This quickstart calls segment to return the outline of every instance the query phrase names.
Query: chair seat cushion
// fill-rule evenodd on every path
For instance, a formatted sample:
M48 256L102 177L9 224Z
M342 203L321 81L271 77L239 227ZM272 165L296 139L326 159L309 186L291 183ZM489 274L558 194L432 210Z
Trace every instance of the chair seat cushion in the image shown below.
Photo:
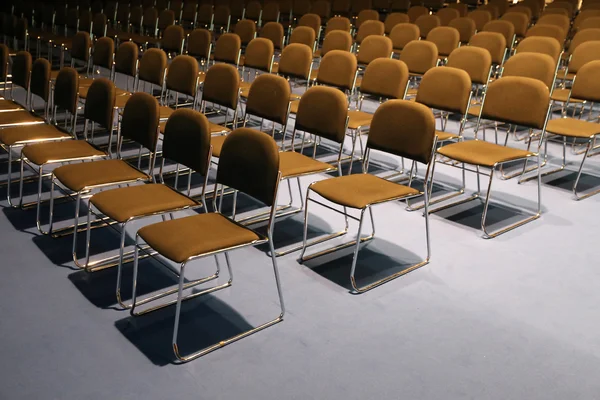
M24 110L24 107L17 103L11 100L3 99L1 100L0 101L0 112L4 112L20 110Z
M582 103L585 101L573 98L569 99L569 96L571 91L568 89L555 89L552 93L551 98L553 101L566 102L568 100L572 103Z
M113 184L118 184L148 179L149 176L139 171L126 162L121 160L109 159L111 160L102 160L63 165L55 169L53 172L55 176L65 187L74 192L78 192L84 189Z
M80 80L79 95L80 99L86 99L90 87L94 79L88 78ZM116 94L116 96L131 96L132 93L129 92L119 88L115 88ZM83 85L82 83L83 80Z
M169 118L175 111L174 109L167 106L160 106L159 109L159 116L160 120L165 120Z
M22 151L23 156L36 165L43 165L47 163L72 161L82 159L102 157L107 155L84 140L70 140L68 141L52 142L26 145Z
M131 97L132 94L130 93L127 94L118 96L116 96L115 101L115 108L123 109L125 106L127 102Z
M313 159L298 152L288 151L280 153L280 161L279 168L283 177L293 177L308 174L310 174L335 170L335 167L327 163Z
M512 148L480 140L469 140L461 142L449 144L438 149L438 153L451 159L473 165L487 167L491 168L498 164L510 161L522 159L537 154L530 151Z
M161 212L184 209L199 204L191 199L163 184L144 184L103 191L91 197L90 202L100 210L105 215L120 223L127 222L130 218L150 215Z
M348 115L349 119L348 126L349 129L357 129L362 127L366 127L370 125L373 118L373 114L367 113L362 111L355 110L351 111L348 111Z
M296 114L298 111L298 109L300 101L298 100L292 100L290 104L290 113L292 114Z
M143 240L161 255L177 263L181 263L194 256L251 244L261 240L259 236L251 230L235 223L219 213L206 213L183 218L161 222L143 227L138 232Z
M440 131L436 130L435 133L437 137L437 141L440 142L449 140L458 139L459 137L458 135L451 133L443 131Z
M311 189L323 197L332 202L341 205L357 209L361 209L369 205L417 195L421 193L419 190L403 185L391 182L382 178L369 174L355 174L321 180L312 185Z
M209 121L209 126L211 134L221 133L225 132L229 132L232 130L228 128L221 125L216 124ZM163 121L159 123L159 129L160 133L164 134L165 126L166 128L167 121ZM214 148L214 144L214 143L210 142L212 143ZM213 154L214 156L214 152L213 150ZM222 142L221 145L222 147Z
M600 133L600 124L593 122L571 118L560 118L548 121L547 128L547 132L553 134L564 136L580 138L591 138Z
M0 112L0 127L5 127L22 125L26 125L41 124L45 122L44 119L37 116L25 110L18 110L11 112Z
M479 116L481 109L481 105L477 104L478 105L472 105L470 106L468 111L468 115L475 117L479 117Z
M72 137L68 133L59 129L53 125L47 124L40 124L32 126L26 126L5 128L0 130L0 142L8 146L19 145L24 145L30 143L36 142L67 139Z

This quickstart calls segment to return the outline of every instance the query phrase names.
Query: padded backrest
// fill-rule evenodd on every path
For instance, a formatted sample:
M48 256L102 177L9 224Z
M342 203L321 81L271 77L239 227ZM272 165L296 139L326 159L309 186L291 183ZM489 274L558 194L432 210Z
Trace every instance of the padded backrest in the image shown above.
M203 86L202 100L214 103L235 110L237 106L239 94L240 79L238 71L233 65L227 64L216 64L209 68L206 74Z
M280 76L269 74L264 74L257 77L252 83L249 92L246 104L246 112L253 115L273 121L280 124L285 125L287 121L289 103L291 92L290 86L286 79Z
M302 15L302 16L298 21L298 27L303 26L312 28L315 33L315 37L316 36L320 29L321 25L321 18L316 14L307 13L307 14Z
M479 32L472 37L469 43L470 46L478 47L483 48L489 51L494 64L502 64L506 50L506 41L503 35L495 32Z
M43 99L46 103L48 101L50 92L50 80L51 66L48 60L41 58L39 58L32 64L31 73L30 89L32 94L36 95Z
M324 84L346 90L351 90L354 86L357 68L357 58L351 53L340 50L332 50L323 57L320 64L317 76L317 83Z
M187 44L188 48L188 53L190 56L207 59L209 55L212 39L211 38L211 32L206 29L197 28L193 30L189 35Z
M242 45L247 45L256 35L257 30L255 21L250 20L242 20L237 22L235 26L234 33L239 36Z
M53 104L61 109L69 111L73 116L77 110L78 102L79 80L78 72L74 68L68 67L63 67L59 72L56 78L54 86L55 87Z
M400 60L404 61L408 67L411 73L419 74L423 74L432 68L436 66L438 59L438 52L435 44L427 41L412 41L405 46L400 56Z
M111 69L113 64L114 58L114 42L111 38L107 37L102 37L96 41L94 47L93 60L93 64L107 69Z
M536 25L553 25L558 26L567 32L570 28L570 18L564 15L556 14L549 14L541 17L538 21Z
M7 78L8 71L9 51L8 47L4 44L0 44L0 82L6 82Z
M190 56L186 55L180 55L175 57L169 66L167 71L166 88L190 96L196 96L197 84L199 68L197 60Z
M475 10L470 12L467 16L467 17L471 19L475 22L476 28L477 31L481 31L485 25L486 24L490 21L492 20L492 16L490 12L486 10Z
M236 34L229 33L225 33L220 36L217 41L215 45L214 52L214 59L215 61L231 63L232 64L238 64L239 60L240 51L242 43L240 36Z
M435 44L438 50L439 56L447 56L455 49L459 47L460 41L460 36L459 32L454 28L445 26L441 26L435 28L431 30L427 36L426 40Z
M589 62L594 61L600 59L600 40L596 40L594 41L588 41L581 44L577 47L573 53L571 60L568 66L568 71L572 73L577 74L580 68Z
M473 83L483 85L487 83L492 65L491 55L486 49L469 46L463 46L453 51L448 58L447 66L464 70L469 76L472 82Z
M116 97L116 90L113 82L105 78L95 78L88 90L87 96L84 109L84 114L85 118L102 126L107 129L112 129L113 124L114 108Z
M595 29L588 29L578 32L573 38L571 42L567 51L567 54L573 54L577 47L586 42L591 41L595 41L600 40L600 28Z
M190 168L203 175L207 175L210 165L210 161L208 157L210 146L211 135L209 122L206 116L197 111L189 109L182 108L175 111L169 118L164 129L163 143L162 147L163 157Z
M300 100L296 117L295 129L320 136L340 144L344 142L346 127L348 103L346 96L339 90L334 88L323 86L314 86L307 90L303 95Z
M284 76L305 79L309 77L313 59L312 49L307 45L296 43L298 44L290 44L283 49L280 59L278 73Z
M333 31L327 34L323 42L321 50L321 56L323 56L332 50L337 50L350 51L352 44L352 38L349 32L339 30L337 31Z
M152 48L145 51L140 61L139 70L139 80L146 81L161 86L163 85L164 75L167 65L167 55L161 50L156 48Z
M466 113L471 93L471 80L468 73L461 69L450 67L439 67L428 70L424 75L421 80L417 94L416 101L429 107L434 109L462 114Z
M272 42L275 49L280 50L283 48L284 29L282 24L275 22L268 22L264 24L259 33L259 37L268 39Z
M118 47L115 57L115 72L121 73L125 74L129 76L135 76L137 72L138 54L138 47L135 43L131 42L124 42Z
M380 35L380 36L384 35L385 29L383 22L374 20L370 20L364 22L358 30L356 34L356 42L361 43L367 37L373 35Z
M121 136L134 141L152 151L156 150L159 132L158 128L159 124L159 104L156 98L150 94L143 92L137 92L132 95L126 103L121 119L120 130Z
M507 47L510 47L512 45L515 33L515 29L513 24L509 21L495 20L496 21L491 21L486 24L483 29L484 32L494 32L499 33L504 36L506 43Z
M32 58L30 53L25 51L21 51L16 54L13 60L12 71L12 83L26 89L29 89L32 65Z
M545 123L550 101L550 95L548 87L542 82L536 79L525 77L519 77L512 76L508 77L503 77L489 84L486 94L485 100L482 111L482 118L523 126L536 129L542 129Z
M408 15L404 13L400 13L396 12L397 13L389 13L386 18L384 22L385 32L386 35L389 35L394 27L398 24L403 23L409 23L409 19Z
M325 37L331 32L338 30L350 32L351 28L351 23L349 19L345 17L337 16L328 20L325 30Z
M161 48L166 51L181 52L182 50L185 33L183 27L176 25L169 25L164 31L161 43Z
M421 104L404 100L389 100L380 106L376 111L371 122L367 144L369 148L390 153L394 155L425 163L429 163L432 153L435 136L435 120L433 114L429 108Z
M516 54L509 59L504 65L502 76L519 76L537 79L545 83L548 88L552 88L554 83L556 71L556 62L551 56L540 53L525 52Z
M408 68L403 61L386 58L378 58L370 63L365 70L360 89L361 93L380 97L388 99L403 99L408 84L409 74Z
M530 22L529 18L526 14L520 13L508 13L501 16L501 21L505 21L509 22L513 25L514 29L514 33L519 37L525 37Z
M526 34L526 37L537 37L535 36L550 37L556 39L561 45L565 42L566 38L566 32L561 28L557 26L553 25L536 25L530 28L529 28Z
M573 84L572 89L571 97L578 99L586 100L592 102L596 102L600 101L600 60L596 60L589 62L580 68Z
M441 24L441 26L448 26L452 20L459 18L461 16L459 11L455 9L451 8L443 8L438 11L437 11L436 15L439 19Z
M427 15L429 14L429 9L425 7L416 5L418 6L413 6L408 9L407 14L409 18L410 22L414 23L420 16Z
M449 24L449 26L454 28L458 30L460 38L461 43L468 43L476 32L476 27L475 22L470 18L466 17L462 17L452 20Z
M273 138L262 132L247 128L239 128L227 135L221 151L217 173L217 182L247 194L269 206L274 205L279 177L279 149Z
M418 26L414 24L410 23L400 23L395 26L390 33L389 37L392 41L393 47L396 50L401 50L410 42L414 40L418 40L420 36L420 31Z
M379 12L375 10L368 9L364 9L366 10L363 10L358 13L356 21L355 26L359 29L361 25L365 22L370 20L374 20L378 21L379 19Z
M441 25L440 19L434 15L423 15L418 18L415 23L419 28L421 37L425 39L431 30Z
M388 37L382 36L370 36L365 39L361 45L357 54L356 57L359 64L367 65L377 58L391 58L393 48L392 45L392 41Z
M289 44L298 43L304 44L314 49L316 39L315 32L311 27L305 26L297 26L292 32L289 39Z
M532 36L524 39L520 41L516 49L516 53L529 53L529 52L545 54L549 56L554 60L555 64L558 63L562 50L562 47L556 39L549 37L536 36Z
M91 45L91 41L89 33L80 31L76 33L72 40L71 57L84 62L88 62L90 54Z

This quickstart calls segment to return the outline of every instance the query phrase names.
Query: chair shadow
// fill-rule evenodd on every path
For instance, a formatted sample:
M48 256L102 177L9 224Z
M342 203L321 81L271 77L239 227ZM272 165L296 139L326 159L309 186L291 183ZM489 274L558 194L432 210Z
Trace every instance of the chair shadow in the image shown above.
M551 187L567 191L571 193L578 173L575 171L565 170L546 177L542 177L542 183ZM578 191L580 194L589 190L600 187L600 177L595 175L590 174L583 171L578 184Z
M187 354L201 349L246 331L253 327L237 311L214 296L209 294L199 298L190 300L182 303L179 328L178 343L181 354ZM175 315L173 306L142 316L133 317L129 316L115 322L115 328L155 365L160 366L178 363L171 347Z
M362 244L358 256L355 273L357 285L364 286L391 275L405 270L424 259L424 255L420 256L409 250L394 243L376 237L372 241ZM354 246L306 261L302 263L307 268L350 292L354 292L350 282L350 276ZM422 249L425 253L425 245Z

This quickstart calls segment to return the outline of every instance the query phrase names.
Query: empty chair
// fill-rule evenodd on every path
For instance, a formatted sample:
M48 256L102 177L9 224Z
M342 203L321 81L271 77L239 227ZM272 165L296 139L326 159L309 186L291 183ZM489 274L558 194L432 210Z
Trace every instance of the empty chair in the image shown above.
M213 56L215 62L222 62L232 64L236 66L239 65L241 54L241 38L236 34L226 33L219 36L215 45Z
M197 59L201 62L201 65L207 65L209 60L210 60L212 48L212 38L211 32L206 29L200 28L195 29L189 34L187 42L187 54Z
M487 85L492 73L492 61L490 53L486 49L470 46L462 46L451 53L447 61L446 66L449 67L461 69L468 73L472 84L482 86Z
M523 5L518 5L516 6L511 7L507 10L506 14L513 13L519 13L523 14L527 16L528 20L532 20L536 13L539 18L539 9L538 7L535 13L533 12L531 7Z
M469 45L472 46L484 48L490 52L493 64L499 66L503 65L507 50L506 40L502 34L494 32L479 32L471 38Z
M264 24L259 32L259 37L264 38L271 40L273 44L276 51L281 51L283 47L284 35L284 28L280 23L271 21Z
M229 2L229 6L231 15L231 21L232 25L235 25L244 18L245 6L245 1L243 0L232 0Z
M498 12L498 17L500 17L504 15L508 9L509 7L509 3L505 0L492 0L488 2L488 5L491 5L497 8Z
M410 7L411 3L410 0L392 0L391 3L390 7L393 12L399 12L406 13Z
M261 26L262 11L263 13L261 2L256 0L248 1L245 8L244 18L250 20L254 21L257 26Z
M351 5L351 10L350 10L353 15L358 15L361 11L371 9L373 8L372 4L372 0L352 0Z
M244 128L251 117L256 117L261 119L261 132L264 120L274 122L271 133L274 137L275 124L280 125L282 131L285 132L289 116L289 108L291 92L290 86L286 79L280 76L269 74L264 74L257 77L252 83L247 94L246 106L244 116ZM285 135L282 138L282 149L284 143Z
M201 112L206 112L207 102L211 104L225 110L225 121L221 124L216 124L209 121L209 127L211 134L216 135L211 139L212 153L214 157L220 157L222 146L224 139L223 135L231 131L227 126L230 124L235 128L238 115L238 106L240 98L240 80L237 68L229 64L217 64L210 67L206 74L205 80L202 89L202 98L200 106ZM166 128L166 124L161 124L161 131ZM231 123L229 121L230 110L232 115Z
M526 34L526 37L533 37L537 36L546 37L550 37L556 39L559 43L563 44L566 40L567 34L563 29L558 26L554 25L536 25L530 28L529 28Z
M588 29L597 29L600 25L600 17L590 17L592 18L588 18L582 22L579 26L579 27L578 31L582 31Z
M433 15L422 15L415 21L415 25L419 27L421 38L426 38L430 31L435 28L441 26L440 20L437 16Z
M323 42L322 48L316 51L314 56L323 56L332 50L337 50L350 51L352 46L352 38L349 32L343 31L331 31L325 38ZM315 77L316 79L316 72Z
M329 19L331 15L331 3L325 0L318 0L312 3L310 13L314 14L319 15L319 16L323 22Z
M240 37L242 47L245 47L250 41L256 37L257 30L256 29L256 23L251 20L242 20L237 22L234 29L234 33Z
M349 19L345 17L338 16L330 18L327 22L325 29L325 34L324 32L325 37L331 32L337 30L345 31L346 32L350 32L351 28L351 23Z
M375 10L366 9L359 12L355 23L355 26L358 30L360 27L364 22L372 20L379 21L379 12Z
M259 72L271 73L274 59L274 48L273 44L270 40L263 38L255 38L248 45L243 60L243 73L248 69L253 69L255 72L255 77ZM248 71L248 80L241 83L241 96L246 97L251 84L250 82L250 71Z
M293 13L295 17L301 17L307 14L310 14L311 5L311 1L309 0L293 0Z
M169 55L173 54L178 55L183 54L183 50L185 34L183 27L176 25L172 25L167 27L164 31L162 38L156 42L157 46L167 53Z
M591 41L596 41L600 40L600 28L590 28L592 29L587 29L579 32L574 36L567 49L565 53L567 57L573 54L577 47L586 42Z
M231 27L232 21L232 15L230 7L226 5L221 4L215 6L214 11L212 17L214 28L218 31L216 32L225 33L229 32ZM233 21L234 24L237 21ZM200 12L199 15L200 18Z
M178 55L169 65L166 74L164 86L164 90L170 94L175 94L175 103L174 108L178 107L179 94L192 98L192 107L196 105L198 91L199 79L199 67L196 59L187 55ZM167 102L169 96L162 96L161 106L159 110L161 120L166 120L174 111Z
M23 110L29 106L30 96L25 96L25 104L21 104L14 99L14 87L18 86L29 92L32 61L31 54L24 51L15 56L13 60L12 71L12 78L9 92L7 92L7 85L9 68L10 52L9 48L5 44L0 44L0 77L3 83L3 91L4 98L0 99L0 112Z
M421 6L413 6L408 9L407 14L411 23L415 23L418 18L422 16L429 15L429 9L425 7Z
M312 28L314 30L315 36L317 39L320 37L320 33L322 24L321 19L318 15L308 13L303 15L298 21L298 27L303 26Z
M488 3L477 7L477 10L486 11L490 12L491 18L492 20L496 20L500 17L500 13L498 7L492 3Z
M313 57L312 49L308 46L299 43L289 45L284 48L281 55L277 69L278 74L292 81L303 81L308 88L309 79L312 65Z
M230 20L230 15L228 6L219 6L214 10L212 4L199 4L196 20L197 27L212 30L213 26L218 29L223 29L223 31L228 32ZM215 17L219 15L218 26L215 22Z
M385 31L384 23L380 21L369 20L369 21L364 22L358 30L356 34L355 40L358 45L367 37L372 35L376 35L383 36Z
M449 27L455 28L459 33L461 44L466 44L470 41L472 37L476 32L476 27L475 22L470 18L466 17L463 17L452 20L449 24Z
M574 7L571 3L564 1L554 1L554 2L547 4L544 11L545 15L550 15L554 14L563 15L570 19L572 19L574 12ZM552 11L557 11L553 14ZM545 14L549 12L549 14Z
M490 12L485 10L474 10L469 13L467 17L471 19L475 22L476 29L478 32L482 30L485 25L486 24L492 20L492 16Z
M586 20L587 18L600 17L600 10L584 10L580 11L575 19L571 28L574 33L576 33L578 29L582 22Z
M528 37L519 42L518 46L516 48L516 53L522 53L531 52L549 55L554 61L556 65L558 65L563 50L561 45L556 39L548 37L540 37Z
M452 20L459 18L461 16L458 10L451 8L443 8L438 11L437 11L435 15L439 18L441 27L442 26L448 26Z
M368 36L362 43L356 56L358 64L361 66L367 66L376 59L381 58L391 58L393 52L392 41L388 37L380 36Z
M536 24L537 26L546 25L554 25L559 27L565 31L568 32L570 28L571 24L570 18L566 16L557 14L547 15L543 16L538 20Z
M387 15L387 16L384 23L385 33L385 34L389 36L393 28L397 25L401 23L407 23L409 22L409 18L407 14L401 13L391 13Z
M466 17L468 14L469 8L468 10L468 5L464 3L448 3L448 8L454 9L458 11L460 15L460 17Z
M350 0L332 0L331 5L331 11L334 16L348 16L350 12Z
M512 49L515 39L515 31L514 26L511 22L498 20L487 22L487 24L483 27L483 32L494 32L499 33L503 35L508 49Z
M372 206L381 203L407 199L423 195L426 207L425 218L425 237L429 238L427 210L428 205L427 190L422 192L409 186L401 185L367 173L368 162L371 149L406 158L412 161L429 165L435 150L435 122L432 114L427 107L404 100L390 100L378 108L371 123L362 174L356 174L321 180L310 185L307 194L307 207L305 211L305 219L303 248L300 258L302 262L333 252L334 248L310 255L306 254L307 247L314 243L306 243L309 220L308 204L317 195L336 205L344 207L342 214L347 217L347 207L360 211L358 230L355 241L342 245L346 247L354 246L354 254L350 274L350 282L355 292L362 293L427 264L429 260L429 245L427 251L427 256L422 260L402 270L370 283L361 285L355 278L356 263L361 244L373 238L374 232L367 237L361 236L363 223L367 210L372 219ZM429 187L430 169L428 165L425 174L425 188ZM406 123L407 119L411 121L410 125ZM323 204L320 198L318 203ZM338 210L328 206L332 210Z
M265 2L262 12L262 16L261 20L263 25L267 23L272 22L278 23L280 19L280 10L279 5L275 0L270 2Z
M593 61L600 60L600 40L594 41L587 41L578 45L572 54L569 62L563 75L559 77L563 80L574 80L580 69L586 64ZM552 100L565 103L568 99L570 103L581 102L577 97L569 99L570 91L567 89L556 89L552 95Z
M503 68L502 77L513 76L529 77L543 82L548 88L551 95L553 90L556 77L557 65L554 59L550 56L542 53L526 52L514 54L505 64Z
M503 77L489 84L487 88L485 102L481 110L475 135L475 140L467 140L442 146L437 150L438 154L450 160L457 162L456 167L464 169L466 165L477 167L477 172L489 171L489 181L481 222L481 226L484 238L493 238L540 217L541 211L541 177L539 167L537 173L538 190L537 195L537 204L534 210L521 213L524 217L517 221L494 230L488 226L487 215L492 193L492 179L497 168L508 162L523 161L530 159L536 159L539 166L541 161L538 152L513 148L480 140L477 134L482 119L497 121L525 127L542 131L543 137L550 111L549 102L550 96L548 88L545 84L538 80L524 77ZM479 191L465 199L462 195L457 201L444 204L435 211L448 208L460 203L477 199L480 195Z
M524 14L520 13L506 13L501 17L501 21L505 21L509 22L513 25L515 34L517 39L521 39L521 38L525 37L530 22L528 17Z
M311 27L303 26L297 26L292 32L289 39L289 44L297 43L301 43L306 45L310 47L314 51L316 44L316 38L315 31Z
M404 62L407 66L411 75L418 76L425 74L428 70L437 66L438 60L438 51L435 44L427 41L412 41L405 45L400 55L400 60Z
M144 83L144 89L146 89L146 83L149 83L149 91L152 91L154 86L157 86L162 91L165 79L167 64L167 55L161 50L153 48L144 52L139 63L138 80L136 91L140 91L140 84Z
M183 3L183 7L181 11L181 20L182 26L189 28L195 28L198 20L198 5L196 1L187 1ZM212 7L210 13L212 16ZM212 26L212 17L210 23Z
M444 59L448 57L452 51L459 47L460 43L460 37L459 32L455 29L450 27L440 26L442 27L437 27L431 30L427 36L426 40L435 44L438 50L438 54L441 59Z

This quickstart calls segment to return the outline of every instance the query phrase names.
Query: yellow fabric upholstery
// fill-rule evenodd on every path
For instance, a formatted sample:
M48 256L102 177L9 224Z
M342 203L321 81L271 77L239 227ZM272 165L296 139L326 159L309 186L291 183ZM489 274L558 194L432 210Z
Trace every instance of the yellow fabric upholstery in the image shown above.
M435 133L437 137L437 141L440 142L449 140L458 139L459 137L458 135L443 131L440 131L436 130Z
M600 133L600 124L593 122L570 118L551 119L547 125L547 132L553 134L564 136L579 138L591 138Z
M26 144L32 142L36 142L69 138L71 137L69 134L59 129L52 125L46 124L40 124L35 126L13 127L7 128L0 130L0 142L10 146L17 144Z
M449 144L438 149L438 153L442 155L457 161L478 166L492 167L496 164L502 163L514 160L522 159L536 154L527 150L516 149L488 142L477 140L470 140L462 142Z
M71 141L66 141L51 143L32 144L25 147L22 152L23 156L36 165L42 165L51 162L60 162L74 160L91 157L101 157L107 154L97 149L85 141L77 140Z
M0 99L0 112L6 111L23 110L24 110L24 107L17 103L11 100L2 99L1 101Z
M63 165L55 169L53 172L55 176L65 187L74 192L78 192L86 188L109 184L115 184L140 180L144 180L150 178L145 174L140 172L124 161L120 160L101 160L97 161Z
M363 127L369 126L373 118L373 114L371 114L361 111L354 110L348 112L349 121L348 126L349 129L357 129Z
M328 200L337 204L357 209L361 209L369 205L420 194L418 190L413 188L388 181L370 174L355 174L322 180L312 185L311 189Z
M191 257L216 251L223 250L239 246L251 244L261 239L256 233L231 221L223 215L215 213L206 213L145 226L138 231L141 238L160 254L174 262L181 263Z
M44 119L34 115L29 112L25 110L21 110L17 111L0 113L0 126L9 126L25 124L30 124L43 123Z
M296 152L287 151L280 153L280 161L279 168L283 177L285 178L308 174L330 171L336 169L332 165L322 162Z

